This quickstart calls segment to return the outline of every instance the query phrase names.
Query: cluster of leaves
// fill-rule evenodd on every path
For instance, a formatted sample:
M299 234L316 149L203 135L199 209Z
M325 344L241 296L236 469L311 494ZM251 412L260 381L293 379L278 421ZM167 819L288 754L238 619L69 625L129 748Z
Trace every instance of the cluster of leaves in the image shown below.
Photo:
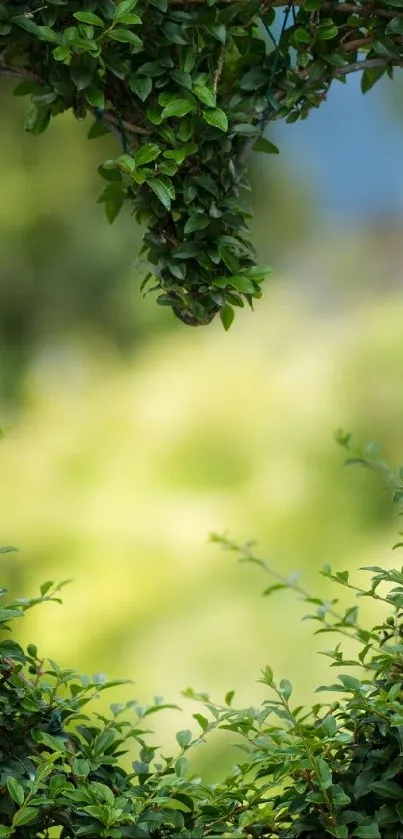
M31 93L31 103L24 128L39 135L57 114L71 108L80 120L90 111L96 118L88 136L95 137L107 129L117 134L124 153L100 166L100 174L108 181L101 198L111 222L126 202L132 203L137 219L147 225L143 251L151 268L143 282L159 292L158 303L171 307L184 322L193 325L209 323L218 311L226 329L231 325L236 307L261 296L260 284L271 269L255 266L255 252L248 238L247 221L252 213L243 193L245 160L252 149L271 152L278 150L260 135L273 118L299 119L323 101L333 78L344 79L348 72L362 68L364 92L382 75L403 61L403 0L384 0L346 4L332 0L301 0L301 4L277 4L287 6L278 46L272 33L277 26L273 0L45 0L11 0L0 5L0 74L21 77L16 94ZM365 52L365 61L357 60Z
M331 836L340 839L403 839L403 569L366 568L372 578L367 589L350 582L348 572L334 572L325 566L323 575L359 597L372 598L384 611L377 625L369 629L360 624L356 604L338 612L337 599L326 601L310 595L293 579L289 581L274 573L275 581L264 594L287 588L296 592L314 611L308 617L319 623L318 633L337 633L358 645L356 655L346 657L341 644L324 653L341 673L333 684L319 687L318 692L336 693L335 702L319 702L308 708L291 704L292 686L286 678L277 683L269 666L263 670L261 680L273 694L259 706L238 710L232 706L234 693L229 691L222 705L210 700L208 695L186 690L183 695L202 703L202 713L193 714L199 730L195 737L188 728L177 732L178 754L167 758L149 741L146 718L167 706L158 698L147 708L134 701L111 706L111 717L96 713L93 701L101 691L114 686L101 675L85 677L40 656L35 645L29 644L26 650L9 637L0 642L0 837L28 839L50 836L57 827L61 839L80 836L144 839L225 839L324 839ZM186 754L217 728L236 735L241 757L231 773L212 786L192 774ZM42 586L39 597L5 602L5 590L1 590L0 629L5 630L35 604L58 600L60 587L48 582ZM251 542L241 547L222 537L212 537L239 554L241 560L255 563L273 575L265 561L254 555ZM119 760L136 742L139 754L128 771ZM389 487L394 474L381 463ZM351 450L349 437L342 435L339 440ZM367 465L365 452L359 460Z

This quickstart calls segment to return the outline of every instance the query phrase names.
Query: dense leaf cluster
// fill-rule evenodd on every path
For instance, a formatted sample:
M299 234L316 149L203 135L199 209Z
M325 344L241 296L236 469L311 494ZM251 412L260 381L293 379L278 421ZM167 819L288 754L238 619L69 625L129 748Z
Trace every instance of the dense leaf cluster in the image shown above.
M89 678L43 657L32 643L25 650L9 636L0 642L0 837L26 839L59 835L64 839L81 836L144 839L225 839L324 839L331 836L340 839L403 839L403 569L366 568L371 577L368 589L350 583L348 572L323 571L325 577L361 597L372 598L380 609L379 622L372 630L360 625L356 603L338 612L337 601L313 597L294 580L286 581L253 553L251 543L240 547L219 536L214 538L239 553L242 560L257 564L276 578L265 595L290 587L309 605L321 633L337 633L350 640L347 657L340 643L325 654L341 673L332 684L318 688L327 699L308 708L292 704L292 686L286 678L277 683L269 666L264 669L261 680L271 693L259 706L239 710L232 707L234 692L228 692L222 705L188 689L184 695L201 703L201 711L194 714L196 734L186 728L177 733L177 754L167 757L151 743L147 717L166 707L160 698L147 708L134 701L112 705L110 717L96 712L96 699L100 692L114 686L101 675ZM236 736L241 756L232 772L212 786L193 774L187 754L218 728ZM37 598L5 601L5 591L1 589L0 630L5 630L35 604L58 599L60 586L47 582ZM354 451L354 459L381 472L400 507L403 496L402 476L374 460L371 454ZM123 767L120 758L136 743L138 755L130 770ZM341 442L351 450L349 438L342 435Z
M137 220L147 225L143 251L151 267L144 282L159 292L158 303L171 307L184 322L193 325L209 323L218 311L226 328L232 324L234 308L261 296L260 284L270 269L256 267L254 250L248 238L247 223L251 211L243 192L245 162L252 148L270 152L278 150L260 136L272 118L299 119L323 101L333 78L344 78L346 73L362 68L364 92L382 75L403 61L403 0L346 3L329 0L305 0L299 5L288 2L279 40L274 37L279 28L272 0L72 0L13 0L0 5L0 73L22 77L16 94L31 93L31 103L24 128L39 135L57 114L71 108L80 120L90 111L96 117L89 136L94 138L106 128L116 133L124 151L116 159L105 161L99 172L108 181L101 198L111 222L126 202L132 203Z

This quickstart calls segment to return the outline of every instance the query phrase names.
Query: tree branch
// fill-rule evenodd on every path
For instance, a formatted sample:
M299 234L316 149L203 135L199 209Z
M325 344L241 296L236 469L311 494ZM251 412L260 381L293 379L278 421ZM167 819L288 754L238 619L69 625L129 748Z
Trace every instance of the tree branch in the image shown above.
M382 68L386 69L391 66L390 61L380 58L375 58L373 59L368 59L354 62L343 67L336 68L333 73L333 77L337 77L341 75L346 75L358 71L363 71L367 69L378 68ZM403 61L401 62L394 62L392 66L396 66L403 67Z
M345 2L337 2L337 0L325 0L321 8L330 10L357 14L361 16L376 17L381 17L389 19L399 17L403 17L403 12L398 11L398 8L394 11L382 8L369 8L362 4ZM197 6L206 4L206 0L170 0L170 6ZM288 6L288 0L264 0L264 5L266 8ZM238 5L246 4L249 0L216 0L217 6L226 5L237 2ZM302 5L302 0L292 0L292 4L297 7ZM258 17L260 13L258 11L255 16Z
M136 135L143 135L148 136L152 131L124 120L120 121L113 113L105 110L99 118L107 125L113 134L121 139L120 133L118 129L120 124L129 133ZM4 66L0 64L0 77L7 77L16 80L22 80L33 81L43 85L44 81L33 73L21 67ZM96 109L88 104L86 108L96 115Z

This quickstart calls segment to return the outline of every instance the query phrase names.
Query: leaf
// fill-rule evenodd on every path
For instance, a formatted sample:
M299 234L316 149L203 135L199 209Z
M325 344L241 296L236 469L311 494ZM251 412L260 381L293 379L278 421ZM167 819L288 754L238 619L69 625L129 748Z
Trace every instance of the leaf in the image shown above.
M233 308L229 304L225 304L220 310L220 318L226 332L230 329L230 328L234 319L235 314Z
M137 4L137 0L121 0L116 6L114 17L115 21L120 19L122 15L124 15L132 11Z
M224 111L220 107L213 110L203 111L203 118L208 124L217 128L224 132L228 131L228 119Z
M186 774L188 766L188 763L185 757L181 757L176 761L175 766L175 773L179 778L183 778Z
M12 821L13 827L21 826L29 823L35 820L38 816L38 810L33 807L26 807L21 810L17 811L14 816Z
M235 134L239 134L245 136L251 136L258 135L260 131L259 125L254 125L247 123L240 123L235 125L232 130Z
M359 837L362 839L381 839L381 835L378 824L372 817L366 819L361 823L359 827L355 829L352 835L355 837Z
M142 48L142 40L134 33L128 29L117 28L108 32L108 37L116 41L123 43L128 43L140 49Z
M161 114L161 117L163 120L172 117L181 117L196 109L195 103L187 99L176 99L164 107Z
M253 151L273 154L279 154L279 148L273 143L264 137L260 137L255 143L253 147Z
M74 13L72 16L80 22L85 23L92 26L104 27L104 23L101 18L97 15L91 12L80 11Z
M21 609L14 609L0 608L0 622L6 622L10 620L18 617L22 617L24 613Z
M300 27L295 30L294 34L294 38L297 42L306 44L310 44L312 40L312 37L310 33L305 29L301 27Z
M292 691L292 686L290 681L286 679L282 679L280 682L279 687L279 691L287 702L290 697L291 697Z
M102 120L98 120L94 122L89 131L87 137L89 139L96 139L107 134L109 134L109 130L106 125Z
M12 777L7 777L7 788L10 795L16 804L20 807L23 805L25 796L23 788L16 778Z
M399 34L403 34L403 17L393 17L388 23L385 29L385 33L393 35Z
M260 282L267 278L268 275L272 274L274 269L270 266L266 265L259 266L255 265L245 270L245 274L248 278L252 279L256 282Z
M152 190L163 205L168 211L171 209L171 199L167 188L161 180L157 178L151 178L153 179L147 180L147 184Z
M140 147L140 149L136 152L134 157L135 165L138 166L144 165L154 160L158 157L161 152L160 146L152 143L147 143Z
M196 713L193 716L199 724L204 732L208 727L209 723L207 717L206 719L203 715Z
M140 99L143 103L147 98L151 92L152 88L152 80L150 77L137 75L131 75L129 82L129 86L132 92L136 94Z
M255 287L252 281L248 277L241 275L228 277L228 284L237 290L243 293L255 293Z
M174 250L172 254L175 259L186 259L191 258L195 256L200 252L201 246L199 243L193 241L185 242Z
M216 97L212 91L204 85L197 85L197 84L193 86L193 92L201 102L211 108L216 108Z
M195 231L201 230L207 227L210 223L211 219L207 216L202 213L195 213L189 217L185 225L184 230L185 236Z
M384 798L398 800L403 800L403 790L401 785L397 783L392 781L385 780L383 781L375 781L369 784L369 789L376 793Z
M363 685L361 681L349 675L339 675L339 679L344 686L346 688L350 691L355 692L362 692Z
M103 111L105 107L105 97L103 91L93 85L90 85L85 91L85 97L90 105Z
M171 71L171 78L181 86L191 91L192 89L192 79L191 74L182 70L175 69Z
M188 748L191 742L192 738L192 734L190 730L183 730L176 733L176 739L180 747L184 749Z

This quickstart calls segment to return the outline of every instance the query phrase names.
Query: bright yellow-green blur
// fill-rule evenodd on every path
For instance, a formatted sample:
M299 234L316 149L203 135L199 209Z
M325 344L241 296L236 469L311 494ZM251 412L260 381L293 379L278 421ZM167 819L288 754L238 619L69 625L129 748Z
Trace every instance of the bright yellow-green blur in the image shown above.
M386 495L372 475L343 469L343 454L331 440L339 425L364 438L385 440L388 457L403 459L400 429L403 406L403 300L396 289L382 290L382 264L374 267L374 254L382 254L382 243L334 234L325 247L304 246L299 265L289 276L273 275L255 312L240 311L228 335L219 325L193 330L178 324L165 331L152 327L135 349L120 356L109 340L82 333L54 336L34 352L18 376L22 402L14 411L4 404L7 435L0 448L1 543L17 544L20 553L3 558L3 578L14 594L33 594L43 580L72 578L75 582L64 591L64 608L48 605L32 612L21 628L22 637L63 665L135 679L135 685L114 694L146 701L156 694L177 702L181 689L191 686L221 699L227 689L236 689L236 702L250 704L264 695L256 682L261 667L270 662L278 676L294 681L298 699L309 700L318 681L334 678L325 660L312 651L331 647L333 638L312 639L313 626L300 620L305 610L289 595L281 593L266 601L260 594L271 581L251 566L238 565L233 556L206 542L210 531L227 531L236 539L257 538L260 553L285 574L298 570L313 593L332 592L317 573L326 561L340 570L399 559L389 551L397 530ZM23 171L16 166L6 174L11 213L4 198L0 225L3 238L29 218ZM162 742L186 722L174 713L155 722ZM94 209L89 224L92 246L105 225ZM69 176L62 170L55 191L55 213L62 213L60 193ZM137 292L136 269L132 270L133 316L144 304ZM79 175L70 170L76 188L86 171L78 154ZM264 224L259 215L256 229L264 250ZM71 216L72 240L78 246L78 226ZM59 267L56 256L50 271L58 280ZM92 205L94 188L91 184L86 200ZM63 247L71 247L67 228ZM137 229L131 246L136 254ZM124 222L126 254L128 221ZM365 271L371 292L365 291ZM338 294L324 293L336 286Z

